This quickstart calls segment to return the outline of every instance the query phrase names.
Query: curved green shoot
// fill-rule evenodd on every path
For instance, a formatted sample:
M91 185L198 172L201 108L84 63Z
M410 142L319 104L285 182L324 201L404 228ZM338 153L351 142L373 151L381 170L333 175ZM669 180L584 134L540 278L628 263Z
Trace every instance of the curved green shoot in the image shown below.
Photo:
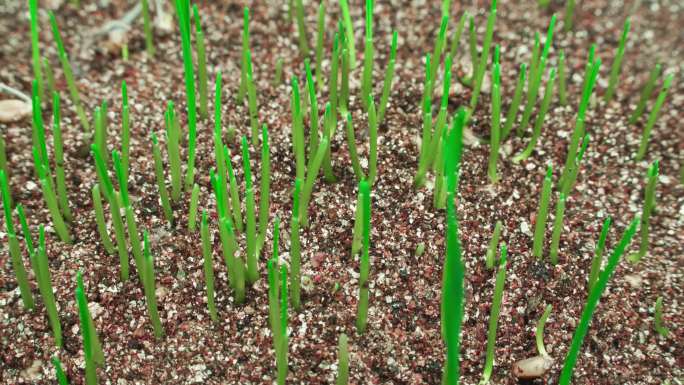
M543 182L541 196L538 211L537 210L535 229L533 243L533 255L539 259L542 258L543 245L546 226L548 218L548 209L551 195L552 185L552 166L549 165Z
M502 228L502 222L499 220L497 220L493 233L492 237L489 243L486 255L485 261L487 269L492 269L495 267L496 261L495 261L497 249Z
M663 325L662 312L662 298L663 297L659 296L656 301L654 313L654 327L655 331L663 337L667 338L669 334L669 329Z
M86 115L74 77L72 68L62 40L54 14L51 10L49 14L53 37L57 45L59 57L70 94L72 102L76 108L77 114L85 131L90 131L90 124Z
M601 231L598 242L595 249L594 255L591 266L590 273L588 279L587 287L589 292L591 292L591 290L594 286L598 278L602 263L603 259L603 252L605 248L605 244L609 229L612 221L611 217L607 217L603 223Z
M559 385L569 385L571 381L577 358L594 312L603 293L619 262L622 255L634 236L640 219L636 217L625 231L619 243L610 256L607 263L606 267L602 270L596 283L591 290L581 316L580 321L573 335L572 341L560 374Z
M543 357L547 357L549 356L545 348L544 343L544 328L552 309L552 305L548 304L545 309L541 317L538 321L536 326L535 333L536 342L538 353Z
M356 324L357 332L361 334L364 333L367 323L367 319L369 295L369 288L368 279L370 267L369 253L370 243L370 220L371 216L370 189L370 185L368 181L362 180L359 184L359 190L362 196L363 210L363 248L360 263L359 292L359 298Z
M506 258L507 252L506 244L501 244L501 257L495 283L494 295L489 320L487 345L485 365L482 379L480 382L481 385L488 383L493 369L496 337L497 328L506 276L506 266L507 262Z
M96 184L92 187L91 192L95 214L98 231L103 246L107 254L114 254L114 246L110 237L107 230L103 207L102 205L100 189L99 184Z
M643 131L638 151L636 156L636 160L642 160L646 153L651 132L657 120L659 112L665 100L674 77L674 73L672 73L666 77L657 99L650 113L646 124Z
M645 189L644 200L641 217L640 226L640 233L641 239L638 253L633 254L628 257L629 261L635 263L640 261L647 253L649 244L649 237L650 217L654 209L656 194L656 186L659 174L659 161L655 160L649 167L647 177L647 185Z
M660 76L661 70L661 64L657 62L651 71L648 79L642 91L638 102L637 107L632 114L629 119L629 123L633 124L640 118L644 111L646 106L647 102L651 96L655 86L657 80Z
M61 362L58 357L54 356L53 356L51 360L52 362L55 367L57 380L59 385L69 385L66 375L62 367Z
M11 258L12 268L14 271L17 282L24 307L30 309L34 309L34 302L26 271L23 264L20 246L15 232L11 206L8 202L10 202L10 192L5 172L0 169L0 188L2 191L2 199L5 218L5 225L9 240L9 253ZM20 220L24 216L20 204L17 208L20 214ZM30 252L32 247L29 247L29 241L30 237L25 237Z
M339 338L338 351L338 373L336 383L336 385L347 385L349 381L349 361L348 342L348 338L346 334L342 333Z
M280 332L281 334L279 343L280 347L277 357L277 369L278 385L285 385L288 372L288 350L289 341L287 329L288 329L288 301L287 278L287 269L285 266L281 266L281 275L280 282L281 286L280 297ZM277 237L273 240L277 242L278 238ZM277 249L277 244L275 246Z
M604 96L605 103L610 102L614 94L617 84L618 84L621 67L624 54L627 37L630 29L630 19L631 18L627 17L624 23L623 30L619 44L615 56L611 69L608 87Z
M434 85L437 75L437 70L441 61L442 53L446 45L446 33L449 19L449 15L442 13L442 15L438 35L434 45L433 51L431 56L433 60L432 59L430 70L430 77L431 81L430 88L434 89Z

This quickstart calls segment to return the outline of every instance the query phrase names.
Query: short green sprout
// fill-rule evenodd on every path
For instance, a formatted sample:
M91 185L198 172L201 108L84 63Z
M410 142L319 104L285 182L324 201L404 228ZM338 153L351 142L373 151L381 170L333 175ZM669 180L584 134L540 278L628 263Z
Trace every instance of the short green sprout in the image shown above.
M493 36L495 23L497 14L497 0L492 0L490 10L488 15L485 35L483 43L481 55L477 61L477 65L474 69L474 75L472 81L473 90L470 101L470 110L474 110L477 105L479 96L490 55L490 49Z
M207 294L207 304L209 313L212 321L214 322L218 321L217 311L214 299L214 274L212 256L212 246L208 224L207 212L205 209L202 214L201 225L201 231L200 229L203 255L203 264L205 279Z
M533 255L541 260L542 254L546 225L548 218L548 210L553 182L552 181L552 167L549 165L543 182L539 206L537 211L533 243Z
M647 102L651 96L655 86L657 80L660 76L661 70L661 64L657 62L651 71L648 79L642 91L636 108L632 114L629 119L629 124L634 124L640 118L644 111L646 106Z
M595 248L594 257L593 256L590 272L588 279L587 286L589 293L594 286L598 278L599 272L600 272L603 259L603 253L608 232L612 221L611 217L607 217L603 223L600 235L597 243Z
M659 163L657 159L649 167L647 175L647 184L645 189L644 200L641 217L640 226L640 233L641 239L638 253L631 254L628 258L630 262L638 262L647 254L649 243L649 237L650 217L654 210L656 195L656 189L659 173Z
M300 204L301 180L296 179L293 194L293 202L291 219L290 224L290 265L291 275L290 273L291 301L292 305L295 310L299 310L301 306L301 298L300 294L301 280L301 261L300 238L299 210Z
M499 220L497 220L493 233L492 237L489 243L487 251L485 260L487 269L492 269L495 267L496 261L495 261L497 249L502 228L502 222Z
M556 204L555 215L553 226L549 257L552 264L555 265L558 263L558 254L559 244L561 232L563 228L563 222L564 218L566 197L564 193L561 192L559 196L558 200Z
M552 309L552 305L548 304L545 309L542 315L538 321L536 326L535 333L537 349L540 356L545 357L549 356L545 348L544 343L544 328Z
M644 127L639 147L636 156L636 160L642 160L646 153L651 132L657 120L661 108L664 103L666 97L673 80L674 74L672 73L666 77L656 101L650 113L646 124Z
M624 23L622 35L615 56L611 69L608 87L604 96L604 100L606 103L610 102L615 92L616 87L618 83L621 69L622 62L624 55L625 47L627 38L630 28L630 19L631 18L627 17Z
M662 312L662 296L659 296L656 301L654 309L654 327L655 331L663 337L667 338L669 334L669 329L663 325Z

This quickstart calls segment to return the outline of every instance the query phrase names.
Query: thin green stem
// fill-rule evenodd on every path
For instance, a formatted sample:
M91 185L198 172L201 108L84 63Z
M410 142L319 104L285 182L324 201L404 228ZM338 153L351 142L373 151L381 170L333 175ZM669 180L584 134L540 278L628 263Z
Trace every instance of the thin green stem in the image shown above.
M290 224L290 258L291 262L290 266L291 272L290 276L291 296L291 302L294 309L299 310L301 306L300 285L301 287L301 261L300 238L299 205L302 180L296 179L293 194L293 202L291 219Z
M143 276L144 288L148 310L152 325L155 337L158 341L164 333L158 311L155 284L154 260L150 250L150 246L147 231L145 231L143 236L144 238L144 257L145 263Z
M498 323L505 282L507 259L506 261L507 250L506 245L502 243L500 252L501 256L495 284L494 293L489 320L488 333L485 364L484 368L483 377L479 384L488 384L493 369L495 352L496 334Z
M107 230L103 207L102 204L99 184L96 184L92 187L91 192L95 214L98 231L103 246L107 254L114 254L114 246L110 237Z
M207 305L211 320L215 323L218 322L218 319L216 307L214 299L214 274L212 256L212 247L208 225L207 212L205 209L202 215L200 234L201 233L202 248L203 254L203 264L205 279L207 294Z
M370 196L370 185L367 181L363 180L359 184L359 190L362 196L363 210L363 244L360 262L359 290L359 299L357 313L356 328L358 333L363 334L366 328L367 322L369 295L369 285L368 280L370 269L370 259L369 255L370 243L371 207Z
M200 116L204 119L208 119L208 83L207 70L206 51L204 35L202 28L198 9L196 4L193 4L193 11L196 30L195 33L197 53L198 79L198 85L200 100Z
M149 9L148 0L141 0L141 5L144 25L145 43L147 53L150 58L152 58L155 56L155 52L153 32L153 26L151 20Z
M603 223L601 231L598 242L595 249L594 255L591 266L590 273L588 279L587 288L590 293L595 284L598 278L599 272L600 272L603 259L603 252L605 248L605 244L609 229L612 221L611 217L607 217Z
M489 243L485 260L487 269L492 269L496 266L496 261L495 261L497 249L499 244L499 240L502 228L502 222L499 220L497 220L493 233L492 237Z
M645 189L644 198L640 224L640 236L641 238L638 252L629 256L628 258L630 262L639 262L647 253L649 244L650 222L650 218L655 206L656 189L659 173L659 161L655 160L649 167L647 177L647 184Z
M536 217L536 221L533 242L533 253L536 258L541 259L542 255L544 240L546 225L548 218L548 210L553 182L552 181L552 168L549 164L543 183L539 206Z
M629 119L629 123L633 124L640 118L644 111L646 106L647 102L651 96L655 86L657 80L660 76L661 70L661 64L657 62L651 71L648 79L642 91L636 108L632 114Z
M199 184L195 183L192 190L189 210L188 215L188 231L195 232L196 228L196 218L198 209L199 191Z
M625 47L627 38L630 28L630 19L631 18L627 17L624 23L622 35L615 56L611 69L608 87L604 96L605 103L609 103L613 96L618 83L621 69L622 62L624 55Z
M538 321L536 326L535 333L537 349L539 354L543 357L548 357L548 354L545 348L543 338L545 325L547 321L552 309L552 305L548 304L545 308L544 312Z
M564 193L560 193L559 198L556 204L555 216L553 226L551 243L549 253L549 257L552 264L555 265L558 263L558 254L559 244L561 232L563 228L563 222L564 218L566 197Z
M646 124L643 131L638 151L636 156L636 160L642 160L646 153L651 132L657 120L661 108L665 100L673 79L674 72L666 77L657 99L650 113Z

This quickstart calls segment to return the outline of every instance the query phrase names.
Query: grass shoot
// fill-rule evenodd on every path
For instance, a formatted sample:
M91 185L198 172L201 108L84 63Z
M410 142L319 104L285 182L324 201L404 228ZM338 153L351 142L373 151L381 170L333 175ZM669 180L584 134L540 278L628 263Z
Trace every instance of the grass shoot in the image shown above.
M57 380L59 385L69 385L66 375L62 367L61 362L58 357L54 356L53 356L51 360L55 368Z
M166 140L170 171L171 181L171 196L173 201L177 202L180 198L182 188L181 175L180 141L180 125L175 110L173 102L169 100L165 114Z
M639 148L636 155L636 160L642 160L646 153L651 132L657 120L659 112L664 102L670 87L673 80L674 74L672 73L665 78L664 82L656 101L648 117L647 123L644 127Z
M564 106L567 105L567 79L566 70L565 55L563 50L561 50L559 55L558 70L558 76L559 88L558 86L559 94L559 103Z
M649 243L649 238L650 218L655 206L656 192L656 186L659 174L659 163L656 159L649 167L647 175L647 184L645 190L644 199L639 230L641 239L638 252L630 255L628 258L631 262L638 262L647 254Z
M359 298L356 324L357 332L361 334L364 333L367 323L367 319L369 295L369 288L368 279L370 267L369 253L370 243L370 219L371 217L370 186L369 182L362 180L359 184L359 191L361 192L363 207L363 243L362 252L360 260L359 294Z
M300 294L301 280L301 261L300 238L299 210L300 204L301 180L296 179L293 194L293 202L291 219L290 224L290 288L291 302L294 309L299 310L301 306L301 298Z
M247 139L244 135L242 138L242 148L243 170L245 180L246 212L247 258L247 281L253 284L259 277L257 261L257 241L255 211L255 201L250 162L248 143Z
M95 215L98 231L102 245L105 250L107 254L114 254L114 246L110 237L107 229L103 206L102 205L102 201L99 184L95 184L91 189L91 193Z
M607 217L604 221L602 227L598 241L595 248L594 256L592 262L587 285L589 293L597 281L603 260L603 252L605 248L605 244L609 229L612 221L611 217Z
M565 194L561 192L558 200L556 203L555 216L553 226L549 257L552 264L555 265L558 263L558 254L559 244L561 232L563 228L563 223L565 211L565 206L566 198Z
M505 244L502 244L500 251L501 256L495 283L494 295L489 319L488 334L485 365L484 368L483 377L480 384L488 384L493 369L496 337L496 334L504 288L506 275L507 253L507 249Z
M296 16L298 36L299 47L300 53L302 57L309 57L309 47L306 26L304 19L304 8L302 0L294 0L296 4Z
M149 9L148 0L141 0L141 4L143 19L144 26L145 44L147 53L150 58L153 58L155 54L154 40L153 33L153 26L151 20Z
M544 328L552 309L552 305L548 304L545 308L544 312L538 321L536 325L535 334L536 344L539 355L543 357L549 357L544 345Z
M542 126L552 100L556 75L556 69L552 67L546 86L544 94L539 111L536 118L531 139L526 148L519 154L513 158L513 161L517 163L528 158L532 153L541 135Z
M514 92L514 95L505 118L505 123L501 135L501 140L505 140L509 135L517 116L520 103L522 99L522 93L526 79L526 71L527 69L526 64L522 63L520 66L519 75Z
M198 209L199 191L199 184L195 183L192 190L190 203L188 215L188 231L195 232L196 228L196 217Z
M541 259L542 255L546 224L548 217L548 210L553 182L552 181L552 173L553 171L551 165L549 165L543 182L539 207L537 212L533 242L533 253L536 258Z
M654 309L654 327L655 331L663 337L667 338L669 334L669 329L663 325L662 312L662 296L659 296L656 301Z
M496 257L497 248L499 244L499 240L502 228L502 222L499 220L497 220L493 233L492 237L489 243L487 251L485 260L487 269L492 269L495 267L496 263L495 259Z
M624 23L623 30L619 44L615 56L611 69L608 87L604 96L604 100L606 103L610 102L615 92L616 87L618 83L621 69L622 61L623 60L626 42L630 28L630 19L631 18L627 17Z
M155 178L163 211L165 217L171 225L173 222L173 211L170 203L168 191L165 182L164 171L161 152L156 134L152 132L151 138L152 142L155 172Z
M45 230L42 224L39 229L39 240L38 249L34 250L30 255L31 263L37 280L40 293L44 303L53 334L55 344L58 348L62 348L62 330L56 303L49 269L45 238ZM25 239L29 239L32 235L27 231L29 226L25 226ZM26 223L26 219L22 217L22 223ZM21 215L23 217L23 211Z
M81 333L83 338L83 344L85 360L86 385L97 385L96 372L96 366L102 366L105 359L101 344L96 331L94 322L90 313L84 287L81 270L77 274L76 300L78 307Z
M646 107L647 102L651 96L655 87L657 81L660 76L661 72L661 64L657 62L651 71L648 79L642 91L636 108L632 114L629 119L629 124L634 124L642 115Z
M247 73L248 68L247 61L250 50L250 46L249 41L250 41L249 26L249 8L244 6L243 13L243 21L242 40L241 71L240 84L237 96L238 103L242 104L247 91L248 84Z
M263 246L266 236L266 231L268 224L270 209L270 168L270 152L268 132L267 126L264 124L262 125L261 158L260 176L259 205L259 232L257 238L257 249L261 250Z
M323 70L322 66L323 56L323 48L325 40L325 19L326 9L325 2L321 1L318 8L317 19L317 35L315 51L316 84L321 92L323 89Z
M198 8L196 4L193 4L193 11L196 30L195 31L195 36L197 52L198 78L198 85L200 101L200 116L204 119L208 119L208 83L207 72L206 51L204 35L201 24Z
M470 102L470 109L474 110L477 104L483 80L490 54L490 48L493 36L494 28L497 12L497 0L492 0L487 22L486 30L481 54L478 60L476 70L474 66L473 91Z
M346 334L342 333L339 338L338 351L338 373L336 383L336 385L347 385L349 381L349 361L348 342L348 338Z
M30 29L31 37L32 57L33 75L38 87L38 94L42 100L44 94L44 87L41 63L38 18L38 0L29 0L29 9Z
M490 133L490 150L488 166L488 175L491 183L497 183L499 179L497 171L497 163L499 155L499 151L501 136L501 129L500 125L501 115L501 103L500 80L499 51L499 45L495 45L492 73L491 94L491 110Z

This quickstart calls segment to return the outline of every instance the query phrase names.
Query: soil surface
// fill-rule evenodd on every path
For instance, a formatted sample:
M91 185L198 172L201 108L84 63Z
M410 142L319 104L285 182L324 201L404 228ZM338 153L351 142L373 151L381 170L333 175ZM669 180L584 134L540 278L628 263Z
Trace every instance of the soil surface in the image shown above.
M510 369L514 362L535 355L534 327L546 304L554 305L545 332L545 343L556 363L539 383L555 383L586 299L586 281L600 227L606 215L614 219L606 247L611 250L632 218L641 212L647 165L657 159L661 164L648 254L638 265L621 261L596 311L575 370L574 384L683 384L684 372L684 187L678 181L684 158L684 85L682 81L684 5L679 1L608 2L591 0L578 2L573 33L562 32L563 1L554 1L544 10L533 1L500 1L493 43L501 45L503 108L508 111L520 64L529 61L535 31L543 36L552 13L560 15L549 62L555 67L561 49L567 57L569 104L562 107L555 97L532 157L516 165L510 159L527 145L531 124L525 137L505 141L499 165L501 183L490 185L486 170L490 146L475 143L465 149L457 208L466 265L466 300L462 353L462 382L477 384L483 370L494 273L484 267L484 257L496 220L504 222L501 240L509 246L508 271L497 333L493 384L518 384ZM188 195L174 206L175 227L170 228L163 217L154 177L150 135L155 130L162 139L165 102L173 100L185 126L185 95L179 33L174 23L169 31L156 30L156 58L146 56L140 19L128 33L129 60L123 62L119 49L106 50L108 36L94 33L107 21L120 18L132 4L118 1L82 1L79 9L64 3L55 11L88 114L105 99L109 103L109 149L120 149L120 82L127 81L132 121L130 189L140 227L150 232L156 268L158 304L166 336L154 341L141 286L133 267L129 281L120 282L118 257L106 254L99 241L89 192L96 178L86 136L79 125L59 63L46 12L40 14L42 53L51 61L63 102L63 133L74 244L64 245L49 227L47 252L64 335L64 349L56 349L41 300L33 312L23 309L6 246L0 254L0 383L54 384L55 372L49 357L59 356L72 384L83 384L84 361L74 293L76 271L83 271L86 291L107 361L97 376L105 384L265 384L274 382L275 359L268 321L266 258L271 255L271 228L260 261L261 279L248 290L246 305L234 305L217 237L214 233L214 265L220 322L212 324L207 313L199 233L187 231ZM416 191L411 184L417 166L425 53L431 51L439 28L440 1L378 1L375 7L375 96L379 99L392 29L399 31L395 78L386 119L380 126L378 178L372 192L370 304L367 332L358 336L354 328L358 291L358 259L349 256L357 189L341 125L332 143L332 157L337 183L317 182L310 207L311 227L302 231L303 310L290 313L289 383L330 384L337 378L337 340L342 331L350 336L351 384L440 384L444 353L440 332L440 300L445 228L444 212L433 208L431 183ZM276 60L284 58L284 79L304 75L295 24L287 19L287 6L251 1L250 30L260 121L268 125L272 153L271 227L276 216L289 223L294 169L290 131L289 84L272 85ZM608 105L598 96L587 114L587 131L592 137L575 189L569 197L560 244L560 263L555 266L532 257L532 234L546 163L554 164L554 181L558 178L574 123L588 47L594 42L603 64L596 94L603 96L625 16L631 14L632 24L617 93ZM233 1L199 2L207 43L210 83L219 69L223 72L223 127L249 136L248 110L236 101L240 75L242 5ZM29 94L32 76L27 2L6 0L0 8L0 81ZM0 126L6 141L14 200L23 204L35 234L39 223L51 224L32 166L30 119ZM657 60L676 78L652 134L646 160L634 161L645 119L629 125L628 121L650 70ZM198 122L197 175L201 209L217 212L208 176L213 163L213 117ZM362 159L368 155L367 121L357 99L361 65L352 74L353 113ZM465 9L474 15L480 40L484 34L487 3L453 2L452 27ZM488 79L473 118L473 133L485 137L489 131ZM671 331L667 339L654 332L654 305L658 295L664 298L664 321ZM350 2L361 63L364 9L360 1ZM469 101L471 90L454 81L449 105L450 113ZM463 76L471 73L465 33L454 68ZM239 181L243 186L239 140L225 137ZM328 2L326 57L339 13L336 2ZM317 7L309 1L305 7L310 43L314 45ZM282 259L289 261L289 226L283 226L280 248ZM259 149L252 148L253 173L258 181ZM422 242L426 250L420 257L413 252ZM44 108L45 122L51 122L48 103ZM31 272L34 296L39 293Z

